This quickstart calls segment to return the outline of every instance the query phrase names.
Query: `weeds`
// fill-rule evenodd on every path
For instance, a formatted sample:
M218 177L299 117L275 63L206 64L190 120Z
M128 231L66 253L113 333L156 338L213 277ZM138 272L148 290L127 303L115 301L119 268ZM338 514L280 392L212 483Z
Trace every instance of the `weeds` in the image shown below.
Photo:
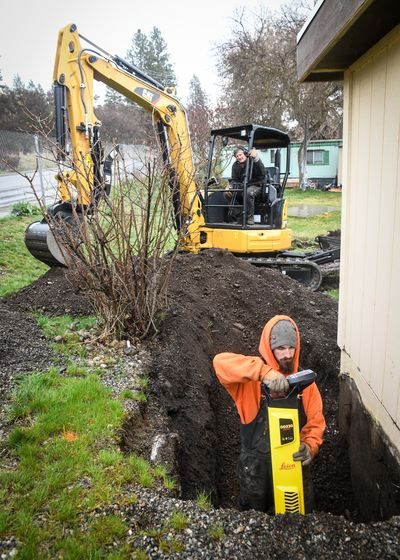
M217 523L213 525L209 528L209 530L210 536L215 540L220 540L225 537L225 532L224 527L222 523Z
M207 511L211 509L212 508L211 499L211 494L204 491L200 491L197 495L196 500L198 507Z
M165 488L171 491L175 490L176 486L176 480L171 476L169 474L167 470L164 465L163 465L158 464L154 469L154 476L161 479Z
M188 525L190 521L190 517L189 519L184 513L178 511L174 511L171 515L168 523L171 528L177 531L181 531L185 529Z
M11 215L16 217L21 216L32 216L37 215L37 216L41 215L41 211L39 207L32 204L26 201L24 201L13 204L11 211Z
M136 391L132 393L132 398L138 402L140 402L142 403L147 401L147 395L142 391Z
M336 300L340 299L339 298L339 289L330 289L325 291L325 294L331 297Z

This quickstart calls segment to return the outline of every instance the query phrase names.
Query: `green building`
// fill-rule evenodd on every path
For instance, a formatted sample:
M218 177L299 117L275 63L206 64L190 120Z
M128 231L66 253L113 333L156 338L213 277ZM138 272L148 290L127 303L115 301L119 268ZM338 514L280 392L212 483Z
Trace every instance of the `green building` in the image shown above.
M310 141L307 151L307 179L316 186L322 186L334 183L341 186L341 163L342 139L332 139L330 140L318 140ZM299 142L291 142L290 165L290 171L288 181L289 186L298 186L299 178L298 151L300 146ZM269 150L265 153L261 154L262 159L265 166L273 166L275 159L275 150ZM281 171L285 170L286 162L286 152L282 149L281 164Z

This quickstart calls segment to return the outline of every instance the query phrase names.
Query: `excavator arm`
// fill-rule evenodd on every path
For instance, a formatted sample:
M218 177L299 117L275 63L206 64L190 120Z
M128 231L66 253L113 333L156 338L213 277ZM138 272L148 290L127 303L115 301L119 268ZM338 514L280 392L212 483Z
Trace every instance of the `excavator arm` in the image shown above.
M100 162L103 158L101 145L99 141L101 124L95 115L93 88L94 80L99 81L140 106L151 114L160 145L164 163L169 169L170 184L173 191L174 209L178 228L183 230L182 248L195 251L199 243L199 227L204 224L201 202L194 179L194 168L188 126L185 109L173 95L173 88L166 88L120 57L110 55L99 47L91 48L82 46L80 36L75 25L71 24L59 31L53 75L56 111L56 133L60 160L65 159L68 152L72 164L67 171L60 172L57 176L60 201L53 210L53 215L60 208L65 214L65 208L75 199L78 208L89 208L96 200L100 190L109 190L110 174L110 159L105 161L105 173L100 171ZM34 256L50 264L57 264L51 254L47 260L41 254L44 244L48 244L44 236L45 227L32 225L27 230L25 238L27 246ZM40 252L34 247L41 244Z

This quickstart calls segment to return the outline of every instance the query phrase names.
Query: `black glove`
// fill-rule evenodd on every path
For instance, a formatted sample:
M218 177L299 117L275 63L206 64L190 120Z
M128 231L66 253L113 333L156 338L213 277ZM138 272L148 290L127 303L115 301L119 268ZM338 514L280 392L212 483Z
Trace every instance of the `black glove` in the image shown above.
M296 461L301 461L302 465L306 466L310 464L311 463L313 458L312 456L310 447L305 443L301 443L298 452L294 453L292 458Z

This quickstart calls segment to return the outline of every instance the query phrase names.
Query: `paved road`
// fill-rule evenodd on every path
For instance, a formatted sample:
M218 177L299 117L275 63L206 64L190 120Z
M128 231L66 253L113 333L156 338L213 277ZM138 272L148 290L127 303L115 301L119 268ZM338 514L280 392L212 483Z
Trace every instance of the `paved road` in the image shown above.
M24 201L37 205L37 201L29 181L17 174L0 175L0 217L4 217L10 214L13 204ZM55 199L57 183L54 176L58 170L47 170L42 172L44 195L45 193L45 204L49 206ZM39 173L36 173L33 181L34 189L40 198L42 195L42 189L40 181ZM27 175L33 175L33 173L27 172Z

